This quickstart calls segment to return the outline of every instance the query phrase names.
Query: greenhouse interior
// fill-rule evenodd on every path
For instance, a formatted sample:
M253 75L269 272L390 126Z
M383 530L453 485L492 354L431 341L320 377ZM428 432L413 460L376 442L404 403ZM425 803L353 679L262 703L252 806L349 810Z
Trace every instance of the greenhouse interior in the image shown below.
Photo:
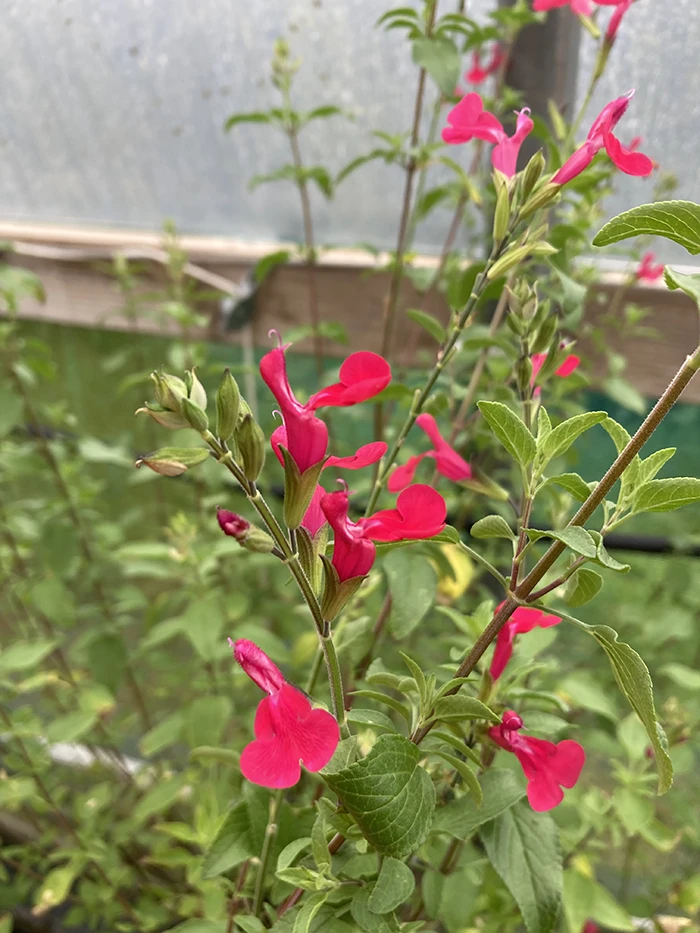
M690 55L700 44L698 0L397 0L168 0L5 0L0 42L4 71L0 129L0 933L700 933L700 378L700 73Z

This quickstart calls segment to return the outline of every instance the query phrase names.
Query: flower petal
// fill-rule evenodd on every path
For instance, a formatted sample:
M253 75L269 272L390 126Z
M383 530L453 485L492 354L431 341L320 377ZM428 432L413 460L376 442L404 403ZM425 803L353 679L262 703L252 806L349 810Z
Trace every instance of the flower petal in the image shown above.
M379 394L391 382L391 369L389 363L378 354L368 351L362 351L351 354L341 365L339 373L340 381L324 389L312 396L306 407L313 410L323 406L350 406L365 401Z
M326 495L326 491L322 486L317 485L309 505L301 523L302 527L306 529L313 538L326 523L326 518L321 507L321 500Z
M610 158L617 167L626 174L638 177L645 177L653 173L654 165L652 160L643 153L634 151L624 145L610 132L604 132L604 139L605 148Z
M329 457L325 464L325 468L332 467L348 469L360 469L373 464L380 460L387 453L388 445L384 442L372 442L359 448L354 455L342 458L333 456Z
M564 796L563 792L557 783L547 775L543 774L528 782L527 793L528 800L533 810L537 812L546 812L558 806L562 801Z
M413 481L414 475L418 465L428 454L426 453L410 457L405 464L394 469L389 478L387 484L387 488L389 492L396 493L401 491L409 486Z
M580 744L572 740L563 740L557 744L556 753L548 762L548 772L558 783L567 788L573 788L578 780L586 760L585 751Z

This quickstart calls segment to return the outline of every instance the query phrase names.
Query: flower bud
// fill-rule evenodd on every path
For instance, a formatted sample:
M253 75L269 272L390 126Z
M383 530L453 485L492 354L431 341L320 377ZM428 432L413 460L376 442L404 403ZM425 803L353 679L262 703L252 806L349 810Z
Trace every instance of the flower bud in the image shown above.
M497 260L487 273L487 279L492 280L501 277L521 263L530 253L531 249L528 244L523 246L514 246L507 250L506 253Z
M238 384L228 368L224 372L216 395L217 420L217 434L220 440L227 441L231 436L236 428L241 407L241 399Z
M209 422L206 413L194 402L188 398L183 399L183 413L190 426L200 433L207 431L209 426Z
M540 209L550 205L558 198L560 192L561 186L548 182L535 192L524 205L520 213L520 219L525 219Z
M185 381L187 389L187 397L204 411L206 411L207 405L207 396L203 386L197 377L195 368L185 373Z
M181 413L182 409L182 401L187 395L187 387L184 381L178 377L159 371L151 373L151 378L154 383L154 392L156 401L164 410Z
M521 196L523 200L527 200L531 194L535 186L539 180L546 166L546 162L542 150L538 150L529 162L522 174L521 191Z
M246 414L243 418L235 433L235 437L241 457L243 471L246 479L254 482L258 477L264 464L266 448L265 443L265 437L261 428L250 414Z
M550 314L545 319L538 331L530 349L532 353L538 353L547 352L555 336L558 325L558 321L555 315Z
M155 421L160 425L169 429L176 430L189 427L189 423L183 414L167 410L160 405L146 402L144 407L137 409L135 414L146 413Z
M494 179L501 179L501 182L496 184L497 190L497 201L494 215L493 234L494 243L500 244L506 236L510 219L510 203L508 186L502 175L498 172L494 172Z
M241 516L228 510L218 508L217 513L217 520L223 532L228 536L234 537L241 546L247 550L257 553L269 553L275 548L275 543L272 537L264 531L251 523Z
M209 450L202 448L193 447L189 448L161 448L136 461L136 468L146 465L155 472L167 476L176 476L185 472L189 468L203 462L209 457Z
M527 356L519 360L516 366L517 383L519 391L523 396L529 393L533 370L531 361Z

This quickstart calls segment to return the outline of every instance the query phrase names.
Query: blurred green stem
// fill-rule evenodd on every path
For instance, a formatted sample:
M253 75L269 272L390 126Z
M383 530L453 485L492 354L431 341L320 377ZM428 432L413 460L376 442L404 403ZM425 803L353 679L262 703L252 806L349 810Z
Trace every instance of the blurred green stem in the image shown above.
M277 821L279 809L284 795L284 789L278 789L270 799L268 823L266 829L254 891L253 911L254 917L259 917L262 911L266 877L268 866L274 843L278 830L278 825Z

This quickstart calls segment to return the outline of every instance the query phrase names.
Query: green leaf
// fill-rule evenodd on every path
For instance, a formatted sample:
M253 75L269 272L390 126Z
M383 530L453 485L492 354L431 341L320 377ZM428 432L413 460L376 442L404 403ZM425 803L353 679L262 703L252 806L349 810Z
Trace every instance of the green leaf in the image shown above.
M82 871L83 865L76 857L66 864L51 870L45 877L41 886L36 893L34 899L38 914L42 913L63 903L69 895L73 884Z
M277 862L276 871L283 871L292 866L298 855L303 851L311 846L311 837L302 837L292 841L280 852Z
M526 467L535 457L537 447L535 439L523 422L505 405L498 402L480 401L476 404L484 416L495 435L510 454L522 467Z
M462 57L456 45L449 39L443 37L417 38L413 43L413 59L416 65L424 69L435 82L444 95L452 95L460 76L462 61Z
M407 722L410 726L411 716L410 711L405 704L399 700L377 691L363 689L352 691L351 695L367 698L386 705L398 712Z
M185 710L184 719L184 739L191 748L202 746L215 746L219 744L226 726L232 717L233 710L230 698L225 696L196 697Z
M572 607L577 607L586 604L596 596L603 584L603 578L596 572L586 568L581 568L571 577L567 585L565 596L565 601Z
M347 711L347 717L350 722L362 725L371 725L389 732L396 733L399 731L391 719L384 713L380 711L372 709L363 709L354 707Z
M610 627L602 625L590 626L577 620L567 617L573 622L593 636L605 651L611 663L618 685L645 727L653 746L659 779L658 793L663 794L671 787L673 780L673 766L668 750L668 743L664 732L657 720L653 694L653 684L647 667L642 658L629 645L618 640L618 634Z
M383 858L378 879L367 903L368 910L376 914L385 914L394 910L409 899L415 887L415 878L413 873L406 863L391 857Z
M587 920L592 920L610 930L631 931L635 928L630 916L601 885L591 878L572 869L565 871L563 882L563 900L564 912L569 933L580 933Z
M331 865L331 856L328 847L328 842L326 836L325 822L320 811L313 825L311 836L313 857L319 872L324 873L330 871Z
M99 718L97 712L90 710L79 710L55 718L47 725L46 735L49 742L73 742L89 732Z
M540 486L540 490L550 485L556 485L564 489L577 500L581 502L586 501L592 491L582 477L575 473L566 473L553 476L546 479Z
M569 526L559 531L542 531L535 529L528 529L527 534L534 542L544 537L548 537L562 542L575 553L588 558L594 559L598 553L596 543L589 532L580 526Z
M640 461L639 472L639 483L644 484L654 479L663 466L675 455L677 448L666 448L655 452L645 459Z
M466 786L472 795L478 808L484 800L482 790L476 775L468 765L461 759L449 753L439 750L433 750L431 753L443 759L455 769L463 779Z
M496 723L501 722L500 717L478 699L460 694L442 697L436 701L430 718L445 721L460 721L466 719L482 719Z
M185 777L178 775L155 786L142 797L135 806L131 814L131 818L135 826L146 821L155 814L164 812L169 809L179 796L185 782Z
M678 663L667 663L661 668L661 672L673 680L678 685L686 689L693 690L700 690L700 672L694 669Z
M185 718L181 712L177 711L168 716L144 735L139 742L139 749L144 756L151 757L163 749L179 741L182 731Z
M444 832L462 840L468 840L479 827L497 817L523 798L526 792L525 784L514 772L503 769L491 769L482 776L481 783L483 801L480 807L471 793L453 801L437 811L432 831Z
M278 250L267 255L258 261L254 268L254 275L257 285L262 284L276 266L288 263L292 253L288 250Z
M480 834L490 861L517 903L527 930L531 933L550 933L556 925L562 897L562 860L558 828L549 814L534 812L526 802L519 802L492 821L481 827Z
M200 918L190 919L178 924L174 927L169 928L165 933L222 933L221 928L221 923Z
M665 282L670 290L682 290L689 297L700 307L700 275L696 274L684 274L672 269L667 266L664 274Z
M337 773L324 773L325 780L354 818L368 842L383 854L401 859L413 852L427 837L432 822L435 803L435 790L429 775L418 765L421 755L418 747L399 735L384 735L379 737L366 758Z
M295 918L293 933L309 933L310 928L313 921L328 897L330 892L326 891L312 894L303 900L302 906Z
M406 638L422 620L435 601L437 590L437 576L435 570L426 557L412 549L393 550L385 557L383 566L387 576L392 599L392 605L389 623L392 634L398 639Z
M221 827L217 833L204 859L202 867L202 876L205 880L213 878L237 866L250 857L257 854L254 849L251 837L251 829L248 808L246 802L240 802L228 813ZM298 840L296 842L305 841L308 845L308 840Z
M235 925L243 931L243 933L265 933L266 929L258 918L251 915L239 915L241 914L235 916Z
M431 315L419 309L410 309L406 311L407 316L417 323L423 328L441 345L445 342L447 334L445 328Z
M596 557L595 559L598 564L616 572L623 573L628 573L631 568L629 564L623 564L612 557L607 551L604 545L602 535L597 531L592 530L589 533L596 543Z
M366 933L392 933L395 928L394 923L390 926L385 919L381 917L369 910L368 904L372 891L372 886L363 886L354 896L351 903L351 911L352 917L358 928Z
M700 254L700 205L688 201L672 200L642 205L617 216L604 225L593 240L593 245L601 247L637 236L661 236L680 244L692 255Z
M619 502L624 501L638 484L641 466L641 459L637 454L628 467L624 470L621 481ZM612 439L619 455L631 441L631 437L625 428L611 418L608 418L600 424Z
M629 835L634 836L654 820L654 807L650 800L630 788L622 787L616 787L613 796L613 806L619 818Z
M332 105L324 105L313 109L304 115L304 120L308 121L316 119L323 119L339 115L347 116L347 114L339 107Z
M484 539L491 538L504 538L510 540L515 540L515 534L502 516L493 514L485 517L479 520L471 526L470 533L471 537Z
M43 639L30 642L17 641L0 652L0 670L3 674L20 671L37 667L57 645L57 639Z
M234 114L228 117L224 124L225 131L231 130L234 126L246 123L253 123L264 124L272 122L271 116L263 111L255 112Z
M663 512L672 511L693 503L700 501L700 479L687 477L653 480L643 484L637 491L633 503L633 512Z
M538 457L537 464L538 470L542 470L550 460L562 455L569 449L576 439L595 425L601 423L607 419L607 412L587 412L573 417L558 425L547 435L538 451Z

